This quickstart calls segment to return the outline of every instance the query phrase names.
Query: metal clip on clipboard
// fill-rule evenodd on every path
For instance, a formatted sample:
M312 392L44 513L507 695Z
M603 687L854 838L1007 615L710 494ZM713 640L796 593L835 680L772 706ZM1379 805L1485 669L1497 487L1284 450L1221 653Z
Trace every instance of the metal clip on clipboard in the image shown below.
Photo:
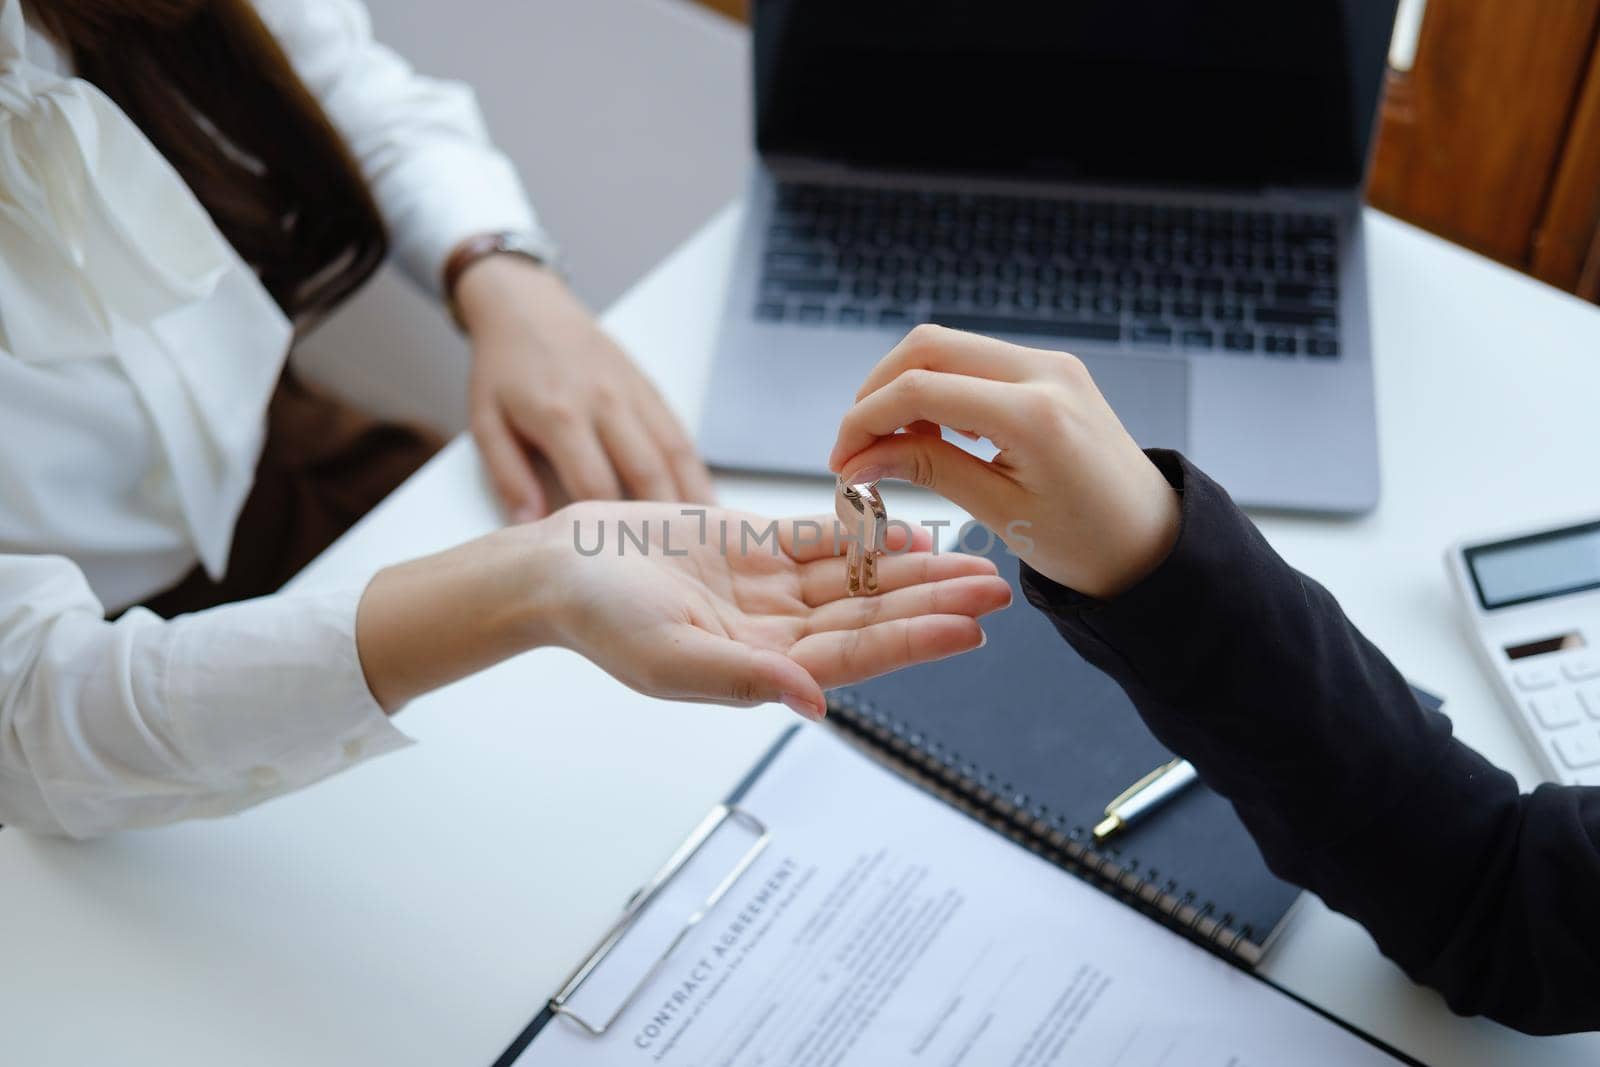
M655 876L630 898L621 916L547 1004L552 1014L570 1019L593 1036L600 1036L617 1021L664 965L690 932L703 920L764 851L772 837L766 825L749 812L730 803L714 807ZM654 899L676 879L720 828L731 823L755 834L755 840L685 921L660 954L607 1018L597 1023L582 1017L568 1003L630 930Z

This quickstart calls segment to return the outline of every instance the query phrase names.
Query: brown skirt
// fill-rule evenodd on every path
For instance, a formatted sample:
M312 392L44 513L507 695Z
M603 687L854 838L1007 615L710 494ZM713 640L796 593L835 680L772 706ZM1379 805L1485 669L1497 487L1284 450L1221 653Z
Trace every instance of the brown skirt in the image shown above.
M236 525L227 574L215 582L199 566L174 587L152 598L145 605L165 618L274 592L428 460L444 443L438 435L418 427L380 421L306 385L288 371L280 381L269 408L266 439L252 489Z

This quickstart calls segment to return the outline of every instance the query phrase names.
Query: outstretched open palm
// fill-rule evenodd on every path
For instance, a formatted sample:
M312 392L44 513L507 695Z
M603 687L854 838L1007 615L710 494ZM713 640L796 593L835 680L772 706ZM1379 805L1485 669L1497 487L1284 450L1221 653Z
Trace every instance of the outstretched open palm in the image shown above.
M845 595L845 562L832 519L775 520L719 509L642 502L576 504L553 517L573 556L563 594L570 599L563 641L633 688L659 697L747 705L779 700L809 718L823 715L822 690L976 648L984 640L977 618L1010 603L1010 588L987 559L932 552L928 533L891 529L879 569L880 593L869 598Z

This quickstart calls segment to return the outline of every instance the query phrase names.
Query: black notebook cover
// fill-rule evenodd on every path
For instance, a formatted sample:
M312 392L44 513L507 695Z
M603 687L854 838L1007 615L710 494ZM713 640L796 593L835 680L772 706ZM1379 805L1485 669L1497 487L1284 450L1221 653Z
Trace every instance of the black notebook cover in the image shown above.
M1021 594L1017 559L999 549L993 557L1017 593L1013 607L985 620L988 645L974 652L831 693L830 720L921 783L1059 864L1091 878L1174 927L1249 965L1257 962L1300 892L1272 874L1229 803L1199 782L1101 847L1094 845L1091 832L1109 801L1142 776L1173 757L1147 730L1127 697L1112 680L1078 656Z

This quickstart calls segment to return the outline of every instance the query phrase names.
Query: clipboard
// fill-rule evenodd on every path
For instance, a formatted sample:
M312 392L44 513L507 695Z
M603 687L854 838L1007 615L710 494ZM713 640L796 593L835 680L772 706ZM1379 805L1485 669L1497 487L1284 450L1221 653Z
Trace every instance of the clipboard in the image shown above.
M591 1040L602 1062L617 1062L610 1041L598 1040L647 990L686 938L728 896L738 905L735 888L781 832L784 862L830 867L841 884L852 867L839 857L868 855L910 826L909 850L897 860L904 870L924 869L917 850L970 849L987 878L947 872L930 893L945 900L968 884L984 915L993 915L1002 930L1011 915L1004 904L1021 892L1026 916L1053 905L1054 893L1074 894L1081 911L1064 904L1061 927L1046 932L1055 946L1065 951L1085 938L1085 931L1066 928L1076 921L1090 921L1101 935L1077 968L1110 968L1110 973L1177 1001L1190 995L1181 979L1194 979L1224 1007L1224 1015L1197 1026L1189 1015L1165 1013L1166 1022L1182 1021L1207 1034L1226 1021L1238 1028L1243 1042L1260 1013L1277 1022L1253 1048L1236 1049L1247 1056L1281 1057L1283 1026L1317 1044L1337 1040L1364 1043L1398 1064L1418 1065L1418 1061L1303 998L1225 958L1210 957L1178 939L1169 939L1135 912L1085 887L1021 876L1025 869L1007 867L1012 862L1035 864L1029 857L1004 851L1022 842L997 840L978 825L956 827L963 814L906 782L862 757L845 738L820 728L793 725L768 749L721 804L714 807L652 877L627 902L618 919L525 1028L494 1062L494 1067L512 1067L529 1054L548 1064L586 1061ZM1010 960L1000 960L979 989L1003 989L1037 956L1043 971L1027 984L1035 997L1001 1034L1037 1029L1040 1013L1059 1018L1062 993L1049 984L1063 976L1050 971L1057 959L1050 953L1038 958L1038 941L1026 929ZM947 994L947 977L982 944L979 961L1001 940L995 927L978 920L956 936L958 944L932 969L940 996ZM847 922L818 957L827 972L841 942L858 945L862 929L874 924L880 902L868 900L856 917L856 927ZM769 986L788 969L782 960L755 965L755 982ZM875 822L869 815L857 837L835 832L834 825L862 811L880 814ZM1346 1065L1355 1045L1327 1046L1314 1062ZM832 791L820 815L806 790L818 782L829 782ZM810 928L811 912L803 908L790 922L789 933ZM855 1057L849 1062L884 1062L889 1047L878 1041L869 1060ZM573 999L597 973L594 991L574 1009ZM776 761L789 754L799 763L784 762L784 771L763 782ZM719 838L716 830L730 825L753 837ZM801 1024L814 1030L827 1022L829 1005L822 1005L822 1015ZM850 982L869 981L877 962L848 978ZM995 1003L982 1007L984 1030L994 1017ZM744 807L754 797L760 798L761 820ZM1131 941L1153 955L1124 956ZM689 879L674 887L679 874L698 861ZM721 1041L727 1032L713 1028L709 1041ZM892 895L899 878L882 878ZM687 1026L700 1016L698 1007L685 1017ZM632 930L644 941L623 942ZM833 1000L845 997L849 985L842 985ZM541 1035L555 1047L537 1045ZM746 1005L727 1006L738 1015ZM546 1033L551 1024L566 1030ZM714 996L721 982L707 987ZM607 963L618 944L623 949ZM788 792L773 792L782 783Z
M739 806L740 802L801 728L796 725L786 730L720 804L713 808L689 834L657 873L630 897L618 919L527 1026L494 1062L493 1067L512 1067L547 1025L560 1018L594 1036L600 1036L619 1018L666 963L683 940L707 917L769 846L773 834L761 820ZM687 914L666 947L632 984L618 1005L601 1019L575 1010L570 1003L654 901L673 882L721 828L732 824L752 833L754 840L726 870L695 909Z

